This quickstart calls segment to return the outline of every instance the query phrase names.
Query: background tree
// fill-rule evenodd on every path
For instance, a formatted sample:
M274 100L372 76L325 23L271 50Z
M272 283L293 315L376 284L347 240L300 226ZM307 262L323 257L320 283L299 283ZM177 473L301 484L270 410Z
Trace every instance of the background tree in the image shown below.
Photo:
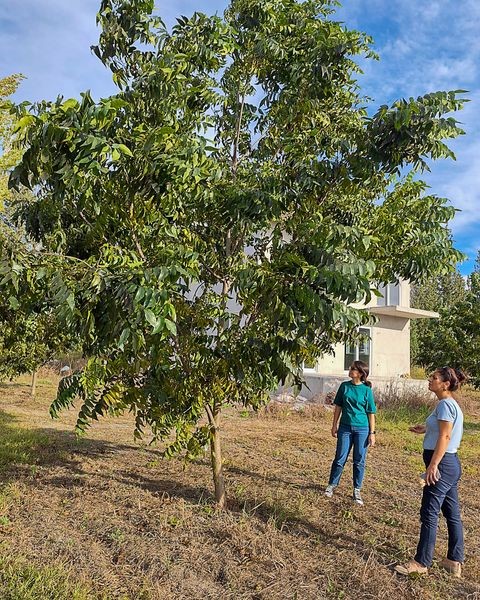
M34 373L38 367L50 359L60 351L65 351L72 346L67 340L67 336L56 319L52 308L46 305L41 293L43 286L41 272L37 273L38 291L37 298L31 302L32 280L26 281L26 290L22 289L22 281L16 277L21 267L13 261L6 267L0 269L0 278L4 285L13 281L12 293L5 294L5 289L0 289L0 380L11 378L26 372ZM6 254L14 248L29 252L31 248L24 229L13 217L13 206L19 203L25 205L34 201L33 193L22 185L17 191L8 189L8 179L11 171L20 160L22 153L15 136L15 116L12 103L9 98L16 90L22 79L21 75L15 74L0 80L0 244ZM25 300L21 303L16 299L24 296L26 291Z
M433 360L432 352L437 338L443 338L447 333L445 329L447 320L443 317L455 311L458 304L465 299L467 292L467 283L457 268L454 272L443 275L433 276L418 284L412 286L411 299L412 307L426 310L435 311L442 314L442 319L427 319L415 320L411 322L411 359L413 365L430 368Z
M80 340L88 365L63 383L51 410L53 415L81 397L78 430L109 410L135 412L137 436L148 426L158 439L176 433L167 454L184 450L190 458L210 443L216 500L221 507L225 501L220 439L220 409L230 402L258 407L282 381L301 382L303 360L330 351L335 343L355 337L358 326L368 321L368 314L349 305L371 297L371 281L389 282L401 277L414 281L424 273L449 269L459 258L446 227L455 212L444 200L426 192L426 185L407 174L425 168L427 159L454 156L443 141L462 133L453 117L443 116L463 106L457 92L441 92L399 101L369 117L356 82L358 56L373 57L369 37L334 21L331 1L234 0L222 18L197 14L180 18L170 32L153 13L153 0L102 0L98 20L102 30L95 53L112 71L120 93L96 103L86 91L80 101L72 99L19 108L19 132L27 148L10 181L14 187L23 184L36 188L36 202L18 205L25 228L42 246L27 254L15 246L1 257L4 270L19 264L18 279L32 286L31 297L39 293L33 283L42 272L42 292L54 306L67 331ZM2 286L22 304L30 294L19 297L8 281Z
M419 308L428 305L435 306L434 310L439 310L440 320L433 320L422 328L415 331L418 342L418 352L416 356L417 363L430 370L440 365L448 364L466 370L470 377L471 383L476 387L480 387L480 368L478 360L480 349L480 253L479 253L472 273L466 280L458 273L448 280L448 285L431 290L425 285L420 287L414 301ZM431 301L436 295L437 299L436 305ZM440 278L433 281L438 283L443 280Z
M478 250L473 270L468 278L467 283L470 290L477 294L479 293L480 289L480 250Z
M0 79L0 226L5 223L6 215L6 210L8 210L8 202L12 197L15 192L8 189L8 180L11 169L19 162L22 153L18 147L15 148L13 132L15 117L12 111L12 104L9 98L16 90L23 77L19 73Z

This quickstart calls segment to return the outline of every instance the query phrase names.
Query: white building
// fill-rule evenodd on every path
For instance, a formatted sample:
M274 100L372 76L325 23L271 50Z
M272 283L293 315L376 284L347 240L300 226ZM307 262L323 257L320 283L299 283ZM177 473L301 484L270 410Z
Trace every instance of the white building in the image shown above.
M361 331L368 335L368 340L355 345L339 344L334 348L334 354L324 356L314 364L305 366L304 374L307 386L302 387L301 395L308 398L320 393L326 393L337 388L339 382L348 379L348 367L355 360L361 360L367 363L370 369L370 378L375 387L383 387L395 380L408 377L410 370L410 319L439 318L439 313L410 308L410 284L404 280L398 284L390 284L384 288L379 288L384 297L379 298L375 297L363 308L377 316L377 323L370 327L361 328Z

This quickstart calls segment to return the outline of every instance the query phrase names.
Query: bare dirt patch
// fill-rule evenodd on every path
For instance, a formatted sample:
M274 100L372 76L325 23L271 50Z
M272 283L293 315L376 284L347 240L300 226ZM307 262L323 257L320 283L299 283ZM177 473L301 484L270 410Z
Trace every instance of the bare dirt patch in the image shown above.
M414 599L480 598L480 465L478 436L480 424L474 409L467 420L463 461L465 473L460 490L466 531L467 559L462 580L454 580L434 567L425 579L403 579L393 573L393 564L411 557L417 543L419 502L420 440L406 431L406 423L379 420L378 446L369 454L363 507L357 507L351 500L351 468L348 464L340 488L331 501L323 496L335 443L329 434L331 414L318 409L307 415L294 413L255 415L231 409L222 421L230 510L218 513L213 504L210 468L207 457L187 466L180 460L163 460L160 448L133 443L131 418L107 419L95 425L84 439L76 440L72 432L75 412L65 413L58 422L50 420L47 409L57 383L50 378L39 378L37 399L30 399L26 380L0 386L0 429L6 454L0 465L1 496L0 527L4 551L14 552L36 565L60 565L78 581L92 590L92 598L125 599L312 599L331 598ZM441 523L437 549L438 559L446 552L446 527Z

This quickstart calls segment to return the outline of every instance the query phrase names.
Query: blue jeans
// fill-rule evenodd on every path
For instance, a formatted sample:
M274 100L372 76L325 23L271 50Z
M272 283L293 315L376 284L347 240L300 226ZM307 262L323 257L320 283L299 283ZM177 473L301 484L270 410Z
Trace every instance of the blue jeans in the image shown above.
M457 485L461 475L461 466L457 454L445 453L438 467L441 477L434 485L424 486L420 515L421 526L420 537L415 558L417 562L427 567L431 566L433 558L438 526L439 513L442 512L447 522L448 538L448 546L447 559L464 563L464 548L463 525L461 520ZM433 450L424 450L423 459L427 468L433 455Z
M361 427L349 426L340 424L337 434L337 444L335 457L332 463L329 481L330 485L338 485L347 459L353 446L353 482L354 488L361 488L364 476L366 459L368 447L369 427Z

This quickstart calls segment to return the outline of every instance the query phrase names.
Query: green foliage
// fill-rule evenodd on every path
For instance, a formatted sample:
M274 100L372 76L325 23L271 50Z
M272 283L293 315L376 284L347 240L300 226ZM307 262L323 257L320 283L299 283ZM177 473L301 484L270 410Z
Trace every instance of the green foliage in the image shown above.
M15 147L14 142L13 130L14 126L14 117L11 110L12 104L8 99L16 90L23 76L16 74L0 79L0 147L1 151L0 158L0 214L4 212L6 202L11 198L13 192L8 189L8 178L10 169L16 165L21 156L21 151Z
M53 311L46 301L43 292L45 281L41 270L34 274L28 273L25 280L22 275L22 265L14 258L30 254L31 246L22 227L18 227L12 214L14 203L30 204L33 200L32 192L20 185L18 190L8 190L7 182L10 172L21 159L22 153L15 131L17 125L12 103L7 98L16 91L23 76L13 75L0 80L0 144L2 153L0 157L0 243L5 261L0 267L0 380L13 377L21 373L34 371L38 366L50 358L55 351L67 348L65 331L61 331Z
M24 233L9 225L0 227L0 243L3 250L3 260L0 269L0 380L12 378L20 374L34 371L58 353L68 351L75 347L76 342L58 319L54 307L54 297L49 295L46 286L45 273L42 269L34 270L31 267L32 246L25 240Z
M446 333L446 316L456 311L457 303L464 300L467 292L466 283L457 268L454 272L443 275L434 276L412 287L411 302L412 307L442 313L439 320L435 319L415 320L411 322L411 356L412 364L424 367L431 367L433 361L437 360L437 354L432 355L432 351L436 343L436 338L443 338Z
M414 300L417 307L431 307L439 312L440 319L422 327L416 325L415 334L415 361L430 370L446 364L463 369L469 374L471 383L476 387L480 387L480 371L477 358L480 351L480 279L477 275L480 271L480 256L479 254L473 272L466 282L458 272L447 278L433 279L431 283L422 285L415 291Z
M173 430L175 438L167 453L184 450L189 457L200 452L215 431L215 418L223 404L237 402L256 409L281 381L301 382L303 360L331 351L335 343L354 337L359 326L369 321L369 314L350 305L371 298L371 281L419 280L423 274L446 270L461 256L453 248L447 226L455 211L445 200L425 192L425 184L405 174L426 167L426 160L452 156L444 141L462 133L453 117L444 117L464 104L457 92L441 92L383 107L369 118L356 82L359 56L374 57L370 38L333 20L331 1L234 0L222 18L198 14L180 18L170 32L153 13L151 0L102 0L98 18L102 31L95 53L111 70L120 90L117 95L95 102L87 91L75 99L18 106L18 133L27 149L11 178L12 187L26 185L36 190L36 201L17 203L17 214L36 243L26 255L17 248L1 256L2 268L17 274L0 285L22 305L30 298L47 298L66 331L81 342L84 355L90 357L85 370L64 381L51 411L54 415L79 395L83 402L77 425L80 430L101 414L129 409L135 413L138 436L149 425L155 437L164 438ZM15 292L17 279L24 286L21 298ZM207 410L211 425L198 425ZM42 290L35 287L41 272Z

